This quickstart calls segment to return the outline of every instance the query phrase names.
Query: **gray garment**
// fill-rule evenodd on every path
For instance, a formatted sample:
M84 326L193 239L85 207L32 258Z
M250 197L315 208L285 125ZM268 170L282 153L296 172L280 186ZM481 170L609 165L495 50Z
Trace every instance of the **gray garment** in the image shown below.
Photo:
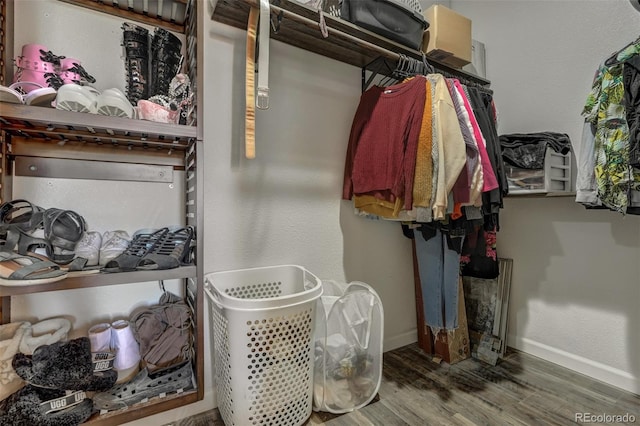
M463 138L466 148L466 154L467 160L466 165L469 179L471 179L477 167L479 155L479 151L472 134L471 133L470 125L465 118L465 111L463 110L464 106L460 104L460 96L457 91L457 90L453 85L452 79L446 79L457 116L460 123L460 126Z
M177 364L185 360L191 359L193 351L192 312L187 303L174 297L164 297L158 305L139 309L132 315L131 320L135 336L140 345L140 354L149 371Z
M603 203L598 199L595 175L595 153L594 148L595 136L590 123L585 121L582 134L581 145L577 151L578 158L577 163L576 192L576 202L589 206L599 206Z

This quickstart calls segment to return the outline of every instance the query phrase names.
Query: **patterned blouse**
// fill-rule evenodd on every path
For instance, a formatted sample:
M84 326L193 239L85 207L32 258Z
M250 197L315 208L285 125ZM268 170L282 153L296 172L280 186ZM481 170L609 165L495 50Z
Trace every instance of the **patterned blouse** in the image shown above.
M627 123L624 102L623 65L624 61L634 55L640 53L640 43L634 43L621 51L617 55L615 63L611 65L601 64L596 72L591 91L588 96L582 114L588 122L595 127L594 155L595 159L595 174L598 197L606 207L625 214L629 203L629 195L631 190L640 190L640 169L631 167L629 163L629 128Z

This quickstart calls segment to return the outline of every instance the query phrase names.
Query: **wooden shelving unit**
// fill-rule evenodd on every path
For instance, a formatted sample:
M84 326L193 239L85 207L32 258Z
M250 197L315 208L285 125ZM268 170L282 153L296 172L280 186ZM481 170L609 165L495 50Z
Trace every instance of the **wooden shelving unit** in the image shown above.
M105 179L164 182L173 170L185 171L185 198L184 215L186 224L196 229L196 243L195 262L191 265L168 270L115 273L100 273L66 278L59 282L34 286L0 286L0 324L11 320L11 296L48 292L55 298L58 291L176 279L183 281L187 301L193 309L195 356L192 362L195 388L181 393L152 398L126 409L92 416L86 424L114 426L202 400L204 393L204 326L202 232L203 137L201 127L169 124L56 110L49 108L0 103L0 126L1 160L0 189L3 202L12 198L12 177L16 175L43 177L79 177L89 179ZM202 44L204 15L207 4L200 0L165 0L163 11L142 10L144 3L155 8L158 2L134 0L132 10L126 6L130 2L98 0L59 0L81 7L185 34L186 69L196 89L202 87L202 76L196 72L203 55ZM15 0L0 0L2 48L0 73L5 80L11 73L12 44L14 30L11 26ZM196 123L201 123L201 109L197 109Z

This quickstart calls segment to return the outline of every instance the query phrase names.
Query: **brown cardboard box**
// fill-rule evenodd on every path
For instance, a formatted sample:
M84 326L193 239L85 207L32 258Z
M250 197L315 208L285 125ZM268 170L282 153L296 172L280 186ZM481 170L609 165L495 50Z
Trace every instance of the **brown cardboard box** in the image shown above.
M460 277L458 289L458 328L451 332L442 331L438 333L435 342L435 353L446 362L450 364L454 364L470 357L470 344L464 297L462 278Z
M472 25L471 20L440 4L436 4L428 8L423 14L430 25L427 31L425 31L423 41L423 51L430 57L453 67L460 68L467 64L471 63L472 57L472 44L471 29Z

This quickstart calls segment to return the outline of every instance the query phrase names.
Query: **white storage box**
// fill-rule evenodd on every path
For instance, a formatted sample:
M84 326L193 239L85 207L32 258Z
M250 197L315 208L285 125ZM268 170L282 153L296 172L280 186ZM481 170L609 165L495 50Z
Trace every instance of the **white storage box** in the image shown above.
M563 154L557 153L551 148L547 148L545 154L544 165L544 169L526 169L516 167L505 162L505 171L507 178L509 190L509 194L531 194L554 193L571 192L571 153Z
M315 348L314 410L335 413L344 413L363 407L373 400L377 393L381 382L382 372L383 337L383 306L377 294L368 284L355 281L348 284L329 280L323 280L323 294L318 307Z
M302 267L294 265L265 267L205 274L205 291L210 301L213 325L214 351L214 375L220 414L227 426L284 426L301 425L310 417L312 408L313 370L313 334L316 314L315 309L317 300L322 294L322 283L317 277Z

